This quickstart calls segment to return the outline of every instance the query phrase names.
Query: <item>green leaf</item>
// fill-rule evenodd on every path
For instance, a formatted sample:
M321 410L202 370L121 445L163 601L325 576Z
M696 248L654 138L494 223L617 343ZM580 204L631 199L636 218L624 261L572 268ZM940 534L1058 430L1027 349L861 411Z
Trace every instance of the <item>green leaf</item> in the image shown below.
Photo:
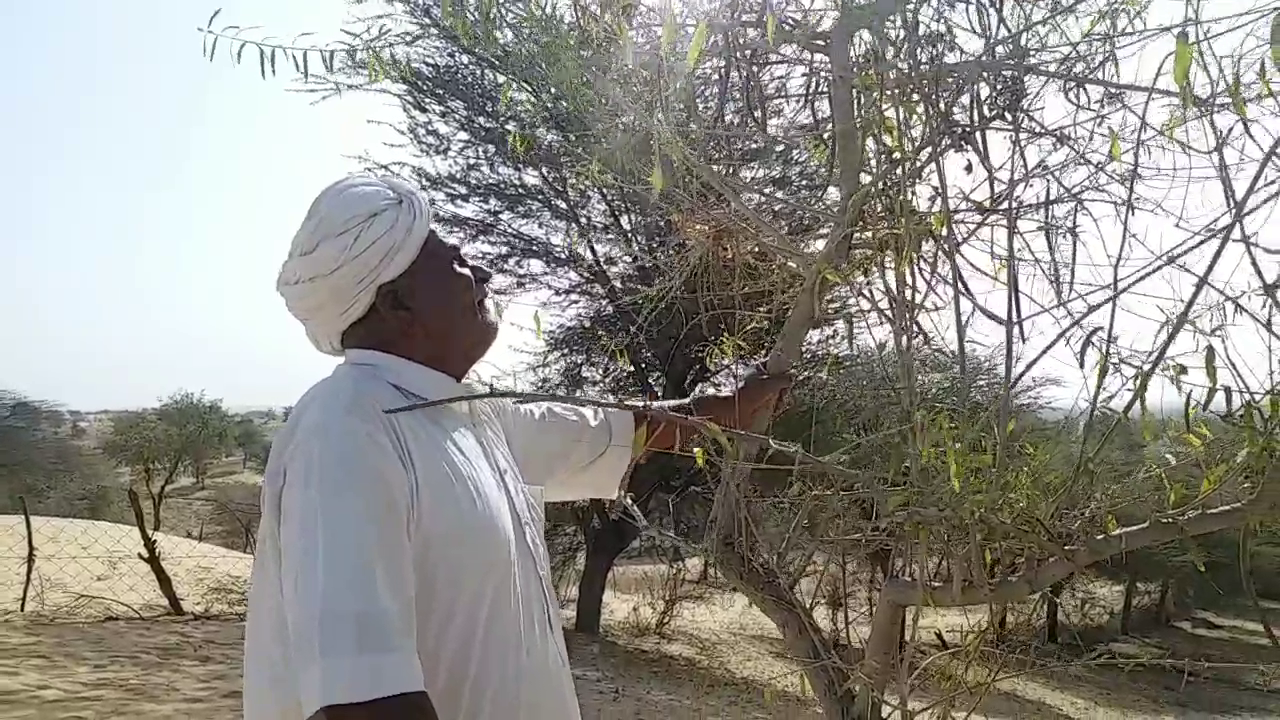
M1119 526L1118 522L1114 516L1110 514L1107 514L1105 524L1107 534L1118 532Z
M1110 128L1110 151L1111 159L1115 162L1121 162L1122 152L1118 135L1114 128Z
M269 62L271 71L273 78L276 74L276 48L272 48L269 57Z
M699 468L705 467L706 460L705 449L701 447L695 447L692 449L696 464Z
M532 146L532 139L527 135L516 130L509 131L508 140L509 147L517 158L523 159Z
M1228 89L1228 93L1231 100L1233 109L1238 116L1242 118L1247 118L1247 109L1241 87L1240 79L1236 76Z
M236 52L235 61L237 65L241 63L241 59L244 51L247 46L248 46L249 42L242 42Z
M309 80L309 54L305 49L302 54L302 70L304 78L304 81Z
M1280 13L1277 13L1273 18L1270 29L1270 53L1273 65L1280 70Z
M775 13L769 12L766 18L766 35L769 46L773 47L776 43L776 33L778 25L777 17Z
M539 311L535 310L533 318L535 329L535 334L538 340L543 340L543 329Z
M698 24L696 28L690 45L688 49L686 61L687 67L691 69L697 65L701 55L705 48L708 39L709 27L706 20L702 20Z
M640 423L637 428L633 439L632 456L635 457L642 455L647 446L648 435L648 428L647 423Z
M722 447L727 448L729 445L729 438L717 424L710 422L706 422L704 426L704 431Z
M216 52L217 45L219 38L216 36L214 36L208 54L209 60L211 63L214 59Z
M218 8L212 13L207 22L205 26L206 30L211 29L213 24L214 20L218 17L222 10L222 8Z
M664 174L661 163L659 158L655 157L652 171L649 179L655 194L660 194L664 188L666 180Z
M1262 89L1262 95L1269 99L1274 98L1274 93L1269 80L1265 59L1259 61L1259 78Z
M1177 32L1173 69L1173 80L1179 91L1185 92L1189 86L1189 78L1192 61L1192 48L1188 35L1185 30ZM1273 21L1272 30L1273 59L1275 57L1276 39L1276 26Z
M260 73L263 80L267 79L266 78L266 54L264 49L259 45L260 63Z
M1200 497L1204 497L1210 494L1217 488L1221 481L1221 473L1217 472L1218 468L1215 468L1205 474L1200 490Z
M673 11L669 11L663 25L661 37L661 52L665 57L670 51L674 45L678 30L675 16Z
M1211 386L1216 386L1218 382L1218 378L1216 362L1216 350L1211 344L1206 347L1204 359L1205 365L1205 370L1208 381Z
M939 234L944 233L948 224L948 219L945 211L939 211L932 214L932 226L934 231Z
M506 109L510 105L512 93L512 84L510 80L504 82L501 90L500 99L500 109Z
M891 117L885 116L882 122L882 128L889 141L890 146L894 149L898 150L902 149L901 143L896 122Z

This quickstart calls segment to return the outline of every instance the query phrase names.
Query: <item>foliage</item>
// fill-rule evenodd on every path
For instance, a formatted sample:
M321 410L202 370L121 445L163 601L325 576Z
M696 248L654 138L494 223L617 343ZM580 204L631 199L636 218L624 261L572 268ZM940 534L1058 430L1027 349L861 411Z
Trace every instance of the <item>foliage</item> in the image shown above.
M26 397L12 391L0 390L0 514L19 512L18 497L25 497L30 513L115 520L122 516L123 509L111 496L113 479L111 468L78 442L63 410L55 404Z
M111 436L103 446L103 453L120 467L128 469L133 483L145 490L151 503L151 532L160 530L162 506L167 494L183 472L201 483L210 463L226 454L231 440L231 417L220 401L187 391L178 391L163 401L157 408L118 415L113 419Z
M880 386L873 409L814 397L829 414L784 417L780 427L825 462L805 468L794 446L770 448L794 462L775 492L759 492L760 441L722 442L707 548L725 577L774 620L828 715L879 718L891 678L913 676L898 650L907 608L1015 603L1121 553L1160 552L1171 567L1204 562L1184 541L1275 519L1280 500L1273 476L1280 408L1275 379L1237 339L1243 326L1273 356L1276 264L1258 252L1259 215L1275 198L1276 108L1267 61L1280 47L1265 38L1275 6L1212 16L1206 3L1164 7L1142 2L967 3L914 0L816 7L784 2L760 6L728 2L674 9L670 4L402 2L351 36L347 65L329 67L323 88L389 93L403 104L412 163L394 166L440 197L444 222L503 265L515 290L539 286L561 294L562 334L548 339L549 380L599 392L640 392L679 357L715 375L710 350L724 345L768 350L768 371L788 370L816 353L852 395ZM813 563L844 562L849 551L882 569L862 668L848 668L795 581ZM1049 362L1073 358L1084 380L1078 414L1051 422L1020 399ZM1161 382L1183 398L1178 421L1155 423L1147 401ZM735 314L720 343L702 324L682 322L691 307L716 319L727 304ZM676 349L691 326L703 353L657 354L649 334ZM624 353L621 371L601 363L591 343ZM891 349L863 364L855 347Z
M256 468L265 466L265 461L270 449L270 442L266 433L260 424L250 418L242 417L236 420L231 430L232 441L243 457L243 467L248 469L251 465Z

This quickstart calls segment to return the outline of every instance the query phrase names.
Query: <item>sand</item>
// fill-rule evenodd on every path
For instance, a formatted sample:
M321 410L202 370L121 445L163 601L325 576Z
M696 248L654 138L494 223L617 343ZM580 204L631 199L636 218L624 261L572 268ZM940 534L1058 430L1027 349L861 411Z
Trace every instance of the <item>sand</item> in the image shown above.
M232 718L239 714L242 623L222 621L126 620L83 624L52 624L17 620L0 625L0 718ZM803 702L769 697L745 683L716 678L697 668L607 642L592 643L571 635L570 645L584 718L818 718ZM698 707L720 710L699 716Z
M71 619L100 619L105 617L150 616L164 613L167 607L149 567L138 556L142 546L136 527L99 521L35 516L31 517L36 559L26 609L44 616ZM243 612L243 595L252 565L252 556L213 545L162 533L155 534L162 561L188 611L209 615ZM0 515L0 616L18 609L26 568L26 537L22 516Z
M179 590L193 608L222 614L223 619L136 619L164 608L148 569L136 556L137 538L134 528L81 520L36 519L37 579L29 613L13 613L21 583L25 539L18 518L0 517L0 611L0 658L0 718L231 718L239 715L241 662L243 593L250 566L250 556L178 537L161 536L161 547ZM597 641L567 633L584 718L748 718L817 718L821 716L771 623L737 593L706 589L684 606L662 636L640 632L650 611L652 567L619 567L605 602L605 640ZM1232 718L1242 720L1280 717L1280 687L1280 651L1269 646L1255 622L1215 616L1209 626L1184 623L1102 647L1112 657L1185 658L1177 668L1142 668L1114 662L1071 665L1007 680L995 691L957 697L955 717L996 720L1089 718L1131 720ZM956 637L983 620L981 609L928 614L920 628ZM918 708L937 699L939 691L912 696Z

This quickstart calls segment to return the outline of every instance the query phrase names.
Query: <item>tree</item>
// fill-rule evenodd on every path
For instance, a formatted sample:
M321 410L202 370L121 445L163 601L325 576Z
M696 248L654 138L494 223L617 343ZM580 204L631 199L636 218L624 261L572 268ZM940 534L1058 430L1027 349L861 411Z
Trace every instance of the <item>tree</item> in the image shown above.
M269 441L262 427L252 419L242 417L236 421L232 429L233 442L242 455L242 469L248 469L251 463L257 463L260 458L264 458L269 445Z
M356 33L348 48L375 93L396 74L413 84L424 56L457 64L467 43L504 41L526 67L593 81L539 87L542 94L583 110L589 126L532 124L552 132L524 134L531 114L512 110L501 133L514 153L535 153L583 133L614 136L568 187L617 185L660 205L675 197L684 228L731 228L732 247L774 256L791 274L772 278L788 309L780 323L770 317L768 371L786 371L821 339L882 340L894 349L896 455L884 474L826 468L878 509L869 519L863 498L833 508L865 552L887 548L890 575L880 585L860 663L850 667L789 578L788 569L806 558L781 535L762 531L765 517L806 512L829 487L798 482L789 506L754 489L760 441L724 441L706 548L725 577L773 620L829 717L880 718L891 678L911 678L912 655L898 652L907 608L1017 603L1117 554L1261 522L1276 514L1274 381L1260 380L1224 329L1250 325L1261 348L1274 340L1275 271L1257 251L1258 216L1280 184L1268 171L1280 145L1258 129L1273 119L1266 33L1273 6L1212 18L1195 2L1164 18L1140 2L954 3L944 0L858 3L844 0L831 9L781 3L684 8L605 3L551 5L449 3L451 35L424 36L416 20L433 12L431 3L396 4L409 29ZM1120 429L1161 378L1184 394L1185 442L1157 472L1101 462ZM1074 356L1086 381L1083 418L1064 459L1061 438L1028 431L1015 403L1016 390L1052 355ZM972 340L1001 348L996 401L981 412L927 412L919 354L944 342L951 347L960 409L969 408ZM1191 462L1205 471L1193 501L1167 501L1140 522L1122 524L1110 508L1139 502L1133 491ZM676 261L718 248L715 232L682 232ZM502 215L487 207L459 222L478 236L503 232ZM1206 438L1194 424L1195 414L1219 413L1236 432ZM526 183L553 195L556 177L492 175L494 183ZM562 250L526 265L530 273L565 268L575 256ZM497 71L484 89L501 106L507 86ZM1166 197L1171 193L1203 202L1199 215ZM447 163L454 147L444 135L432 160ZM455 103L445 110L464 123L476 109ZM1165 241L1157 252L1143 245L1157 226ZM816 536L832 557L840 554L833 538ZM791 172L820 183L780 183ZM1141 310L1126 302L1141 292Z
M56 404L25 397L17 392L0 389L0 513L18 512L18 497L24 497L34 513L100 519L116 519L109 495L111 469L74 441L74 431L63 432L65 415Z
M731 226L705 218L706 208L676 192L683 170L664 164L673 193L649 192L658 139L640 134L621 144L616 130L597 124L603 116L634 124L634 112L611 106L607 93L595 87L595 70L615 64L619 44L605 34L575 34L572 24L553 14L527 16L528 26L506 26L518 41L487 36L466 18L433 3L393 2L418 34L411 60L400 61L408 71L390 71L380 90L394 96L405 112L404 145L424 160L381 167L407 175L435 197L441 225L461 240L475 240L478 259L497 269L504 291L551 291L536 320L543 345L536 353L534 386L543 390L665 399L683 398L763 348L788 302L786 263L735 242ZM640 528L598 502L582 507L577 519L585 537L586 559L578 594L577 630L597 633L605 581L618 555L636 540ZM643 512L659 494L681 488L690 464L656 460L638 467L628 488ZM789 172L788 184L819 186L817 169L803 174L779 157L773 173ZM784 209L773 214L802 234L807 224ZM745 150L725 143L723 152L753 152L769 158L768 147ZM334 79L348 86L365 84L363 67L357 80L339 75ZM543 328L543 312L560 320ZM698 215L681 216L691 204L698 205ZM706 239L706 244L689 244L690 235Z
M127 494L144 550L139 556L151 569L173 614L183 614L184 610L162 561L154 535L161 530L163 504L181 472L190 472L203 489L203 478L210 461L224 454L230 437L230 415L223 407L221 401L187 391L178 391L167 398L155 409L119 415L114 418L111 436L104 446L104 453L120 466L130 471L131 481ZM150 523L141 504L139 486L145 491L149 500Z
M225 456L232 445L232 417L220 400L206 398L203 394L198 394L187 391L179 391L162 403L158 410L162 423L174 430L174 437L186 460L186 469L196 481L199 488L204 489L209 467L212 462Z

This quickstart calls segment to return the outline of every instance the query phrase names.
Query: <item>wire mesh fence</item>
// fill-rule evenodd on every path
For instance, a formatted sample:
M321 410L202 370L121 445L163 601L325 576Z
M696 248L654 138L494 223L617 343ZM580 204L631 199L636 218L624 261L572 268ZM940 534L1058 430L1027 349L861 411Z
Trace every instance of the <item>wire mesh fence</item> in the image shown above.
M244 614L257 518L257 504L221 498L176 497L162 503L158 524L148 495L138 497L144 526L140 530L126 499L126 488L109 489L109 509L93 513L100 518L72 517L57 513L57 508L34 504L20 512L0 515L0 619L20 615L87 620L114 617L150 617L174 612L176 603L184 613L211 616ZM166 576L173 590L171 598L162 590ZM151 539L154 555L148 551L147 539Z

